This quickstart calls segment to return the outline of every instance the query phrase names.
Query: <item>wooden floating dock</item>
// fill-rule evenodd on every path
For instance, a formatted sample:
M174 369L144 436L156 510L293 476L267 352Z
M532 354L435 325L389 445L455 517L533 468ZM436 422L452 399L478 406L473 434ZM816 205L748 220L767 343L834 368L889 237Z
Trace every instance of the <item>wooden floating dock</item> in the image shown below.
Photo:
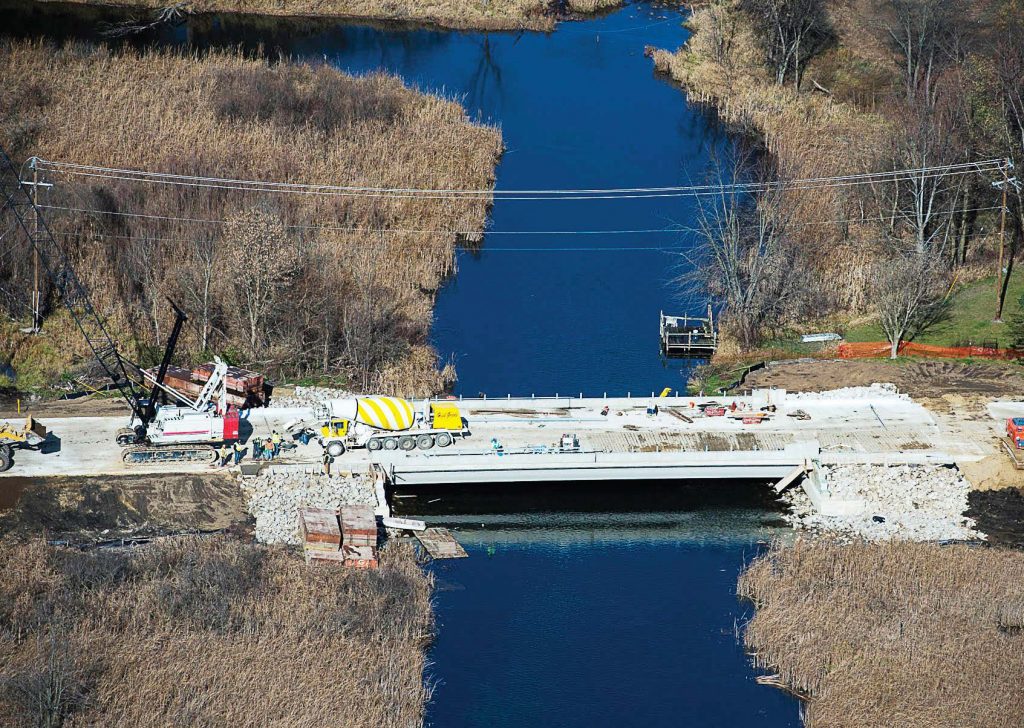
M469 555L446 528L432 527L420 532L416 532L415 536L433 559L465 558Z
M709 304L706 317L674 316L660 312L660 343L662 354L666 356L709 356L717 350L718 336L714 326L713 311Z

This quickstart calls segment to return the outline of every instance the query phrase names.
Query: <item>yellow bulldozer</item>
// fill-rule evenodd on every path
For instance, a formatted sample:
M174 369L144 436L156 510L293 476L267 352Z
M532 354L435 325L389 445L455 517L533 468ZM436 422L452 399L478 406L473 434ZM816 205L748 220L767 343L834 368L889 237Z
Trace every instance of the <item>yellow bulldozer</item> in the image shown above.
M13 453L15 449L32 448L37 448L47 439L47 428L32 417L27 415L24 427L17 427L5 422L0 422L0 473L7 470L13 465Z

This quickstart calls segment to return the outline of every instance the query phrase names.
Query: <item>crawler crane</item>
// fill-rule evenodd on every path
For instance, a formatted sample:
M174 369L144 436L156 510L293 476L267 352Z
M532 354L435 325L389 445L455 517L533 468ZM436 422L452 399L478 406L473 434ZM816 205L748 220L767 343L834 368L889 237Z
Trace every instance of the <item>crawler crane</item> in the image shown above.
M197 399L193 401L164 382L186 315L172 303L176 317L157 376L152 378L120 354L102 319L95 310L66 253L56 241L39 209L26 191L15 166L4 150L0 147L0 213L9 210L28 239L59 299L65 305L105 374L129 407L132 414L127 426L117 431L116 442L123 447L123 460L130 464L172 461L212 462L216 455L214 445L238 438L239 412L226 406L226 364L217 357L214 372Z

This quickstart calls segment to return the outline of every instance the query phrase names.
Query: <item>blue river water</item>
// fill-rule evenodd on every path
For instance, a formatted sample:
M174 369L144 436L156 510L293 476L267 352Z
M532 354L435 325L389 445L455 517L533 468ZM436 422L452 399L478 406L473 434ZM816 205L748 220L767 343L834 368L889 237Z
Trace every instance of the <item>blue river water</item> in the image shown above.
M764 540L780 535L763 483L679 484L633 483L625 489L619 484L520 485L511 497L507 488L474 486L456 494L442 487L397 498L397 509L455 529L470 558L436 562L438 635L430 656L435 695L427 718L433 726L799 726L798 708L791 696L758 684L735 633L752 610L737 600L734 589L740 568L758 552Z
M750 609L735 597L736 575L764 541L784 534L762 483L716 483L700 485L632 484L627 488L580 484L395 494L398 511L454 527L470 558L434 564L438 634L429 656L428 678L436 688L426 720L436 726L747 726L770 728L800 725L796 700L759 684L735 633ZM654 74L643 47L676 48L687 39L681 10L635 2L602 17L561 25L555 33L470 33L395 26L237 17L197 17L179 28L159 31L142 41L199 48L240 46L333 65L354 73L386 70L421 88L459 99L475 119L501 126L507 149L497 170L497 189L581 189L670 186L703 181L710 155L729 141L711 116L688 105L680 89ZM693 362L663 362L658 349L658 311L701 313L703 302L672 283L684 267L692 200L669 198L559 202L497 200L488 233L479 252L459 252L459 272L438 297L432 340L442 356L455 358L459 391L468 395L645 393L668 387L682 390ZM0 0L0 33L95 38L98 20L118 20L125 11Z
M434 344L443 357L453 356L459 376L457 391L469 395L650 392L667 386L682 390L692 362L664 363L658 351L657 322L660 309L701 308L672 283L683 263L678 250L687 246L687 235L678 231L692 218L692 200L663 197L627 200L552 201L497 199L491 225L480 252L461 252L458 275L442 291L436 306ZM326 44L318 37L311 44L332 47L327 60L353 72L387 69L417 86L456 97L476 119L500 126L507 149L497 170L497 190L580 189L672 186L704 179L710 151L724 142L723 133L708 115L687 105L677 86L655 76L643 46L674 48L686 41L680 12L637 3L603 18L564 25L554 34L484 34L429 31L389 32L372 29L337 31Z

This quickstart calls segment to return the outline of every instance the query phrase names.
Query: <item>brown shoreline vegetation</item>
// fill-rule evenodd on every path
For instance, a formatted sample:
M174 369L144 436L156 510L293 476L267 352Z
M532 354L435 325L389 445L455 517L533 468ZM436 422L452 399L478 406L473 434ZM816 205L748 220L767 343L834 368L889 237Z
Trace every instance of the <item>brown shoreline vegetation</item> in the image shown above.
M411 547L392 543L381 550L381 569L372 571L308 567L296 552L219 537L212 539L177 539L127 550L82 552L48 546L41 538L0 543L0 726L280 725L420 726L429 690L423 683L424 650L432 635L431 578L417 566Z
M809 728L869 726L1010 728L1024 724L1024 551L904 542L840 544L800 539L791 547L777 545L754 561L739 577L738 592L758 609L744 631L744 642L757 666L778 673L770 680L807 698L805 725Z
M980 2L925 0L710 0L692 3L691 38L678 51L648 49L656 68L684 86L691 101L711 106L726 123L756 138L764 147L770 178L784 180L932 166L1024 156L1024 112L1020 68L1024 54L1019 31L1023 17L1019 0L987 0ZM780 334L812 330L877 314L887 334L909 341L934 307L924 305L911 326L891 324L893 306L885 299L886 283L907 278L928 282L917 301L930 304L953 289L990 275L996 260L999 195L991 188L999 173L987 175L926 177L867 185L788 190L756 201L761 217L772 221L773 260L764 264L770 269L797 270L804 285L776 310L744 331L742 301L725 301L724 331L750 350ZM1010 258L1024 246L1024 196L1011 190L1006 234Z
M552 31L555 27L560 3L551 0L188 0L182 5L186 11L197 13L232 13L300 17L330 17L359 20L392 20L423 23L459 30L525 30ZM577 13L592 13L619 6L623 0L563 0L564 10ZM93 0L69 0L76 3L159 10L175 4L169 0L128 0L109 2ZM45 3L51 0L34 0Z
M274 194L138 183L57 173L46 176L55 186L46 204L101 212L48 212L48 221L67 249L96 306L131 355L154 358L172 321L166 297L183 305L192 318L180 348L182 360L217 353L275 376L341 379L356 387L411 396L438 392L454 376L450 367L441 372L428 340L435 291L454 270L456 244L476 240L485 226L490 199L457 200ZM18 164L32 155L60 161L214 177L361 186L490 189L502 144L499 130L470 121L459 104L405 87L398 79L378 73L356 78L326 66L267 61L229 52L184 55L169 51L118 50L74 44L58 48L39 42L4 41L0 48L0 141ZM12 363L25 387L59 378L85 346L58 302L51 299L44 337L21 337L14 326L1 340L0 357ZM24 252L0 276L0 285L11 291L31 290L31 256ZM256 299L245 294L259 285L264 293ZM215 223L159 218L191 218Z

